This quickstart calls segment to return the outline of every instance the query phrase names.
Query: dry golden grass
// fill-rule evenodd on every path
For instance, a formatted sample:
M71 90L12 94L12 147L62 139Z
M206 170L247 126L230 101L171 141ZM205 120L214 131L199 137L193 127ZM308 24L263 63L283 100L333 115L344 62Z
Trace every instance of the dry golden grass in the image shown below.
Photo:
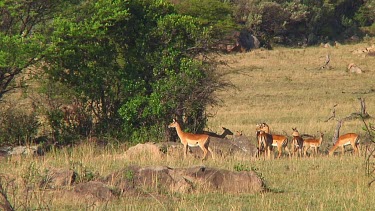
M371 46L375 41L354 45L342 45L336 48L311 47L304 49L297 49L277 48L271 51L263 50L256 50L249 53L223 56L222 59L228 61L229 67L223 67L221 71L234 72L241 70L241 74L232 74L228 79L239 88L217 93L218 97L223 100L221 107L209 108L210 113L217 114L208 120L209 128L214 131L221 131L221 125L234 131L241 130L247 135L253 137L256 123L267 122L274 133L286 133L290 136L292 127L297 127L301 133L316 134L318 130L326 131L326 139L332 137L337 124L335 120L325 122L331 115L332 108L336 103L336 118L343 118L354 112L360 112L360 104L358 97L366 100L367 110L370 115L375 115L375 84L375 58L366 54L353 54L352 51ZM346 121L341 128L341 134L348 132L362 133L362 124L359 120ZM355 63L366 72L362 74L348 73L347 66L351 63ZM331 56L330 69L317 69L324 64L327 53Z

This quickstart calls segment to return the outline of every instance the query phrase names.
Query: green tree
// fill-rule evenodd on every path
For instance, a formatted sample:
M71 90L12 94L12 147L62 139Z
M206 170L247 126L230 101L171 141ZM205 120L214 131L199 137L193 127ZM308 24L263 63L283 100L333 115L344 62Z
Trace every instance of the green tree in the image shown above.
M180 119L185 118L186 126L192 130L201 130L205 123L205 106L216 102L212 92L228 84L219 81L220 77L214 73L215 65L212 61L207 60L204 51L210 43L210 32L199 24L198 20L192 17L177 14L172 4L163 1L141 0L117 1L100 0L83 5L79 10L81 14L85 14L85 18L62 16L55 20L54 32L48 60L51 65L49 72L51 79L57 80L65 84L77 93L77 97L86 105L88 112L94 115L93 120L96 124L95 129L97 133L103 133L122 130L126 137L132 140L148 140L157 138L162 139L169 134L165 127L174 116Z
M272 1L266 0L262 1L248 0L237 0L236 18L243 21L247 16L246 24L250 31L259 36L265 44L272 42L275 37L281 38L283 44L289 44L306 42L309 44L315 44L318 40L326 41L352 35L358 33L358 27L354 17L359 8L363 5L364 1L350 0L338 0L334 1L316 0L284 0ZM365 12L360 14L357 19L363 19ZM368 11L364 7L363 11Z
M0 3L0 84L0 100L2 99L3 95L16 88L21 86L23 84L18 82L16 84L15 78L28 68L37 65L43 56L43 51L46 45L46 38L45 34L47 33L45 25L48 24L53 17L59 10L66 1L60 0L2 0Z
M375 24L375 1L371 0L364 0L364 2L355 15L355 20L357 20L359 22L360 26L370 26Z
M240 27L235 23L235 21L233 14L234 8L230 1L214 0L180 0L179 3L176 3L176 8L179 14L192 16L196 18L200 21L202 25L208 27L212 27L212 34L214 38L219 39L236 29Z

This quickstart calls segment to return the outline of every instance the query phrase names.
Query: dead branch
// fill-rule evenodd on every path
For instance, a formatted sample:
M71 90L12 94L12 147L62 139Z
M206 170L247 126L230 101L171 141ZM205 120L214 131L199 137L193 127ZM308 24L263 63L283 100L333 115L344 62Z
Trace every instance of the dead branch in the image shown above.
M332 112L330 113L332 113L330 117L326 120L323 122L328 122L328 121L336 118L336 114L335 107L339 104L335 104L333 107Z
M356 112L352 113L349 115L340 119L336 117L336 108L337 104L334 105L332 109L331 116L324 122L327 122L331 120L336 120L337 122L337 124L332 141L334 143L338 140L341 127L344 122L345 121L360 118L364 121L363 119L370 117L366 110L365 100L362 98L358 98L358 99L360 102L361 107L359 112Z
M337 120L337 125L335 130L334 135L332 138L332 143L336 143L337 139L338 141L340 130L344 120Z
M1 182L1 178L0 180L0 208L5 211L14 211L14 209L11 204L9 200L6 192L4 188L2 183Z

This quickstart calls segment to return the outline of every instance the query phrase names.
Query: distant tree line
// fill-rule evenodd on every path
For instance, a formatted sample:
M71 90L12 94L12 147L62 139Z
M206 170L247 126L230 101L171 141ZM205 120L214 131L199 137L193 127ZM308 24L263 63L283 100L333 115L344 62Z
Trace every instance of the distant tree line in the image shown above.
M261 41L263 46L268 47L275 43L289 46L293 45L313 45L321 42L325 42L334 40L343 41L348 39L353 36L361 37L368 33L375 34L375 1L369 0L261 0L170 0L176 4L176 7L180 13L190 15L202 19L204 23L217 28L216 30L220 36L234 30L244 30L258 37Z

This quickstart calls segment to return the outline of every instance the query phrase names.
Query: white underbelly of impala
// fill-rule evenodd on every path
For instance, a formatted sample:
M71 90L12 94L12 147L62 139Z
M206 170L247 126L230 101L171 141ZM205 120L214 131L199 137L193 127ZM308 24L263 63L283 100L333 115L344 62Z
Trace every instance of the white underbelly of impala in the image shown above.
M188 143L188 146L191 147L198 147L199 146L198 142L194 143Z
M350 145L352 143L349 141L344 144L342 145L345 146Z

